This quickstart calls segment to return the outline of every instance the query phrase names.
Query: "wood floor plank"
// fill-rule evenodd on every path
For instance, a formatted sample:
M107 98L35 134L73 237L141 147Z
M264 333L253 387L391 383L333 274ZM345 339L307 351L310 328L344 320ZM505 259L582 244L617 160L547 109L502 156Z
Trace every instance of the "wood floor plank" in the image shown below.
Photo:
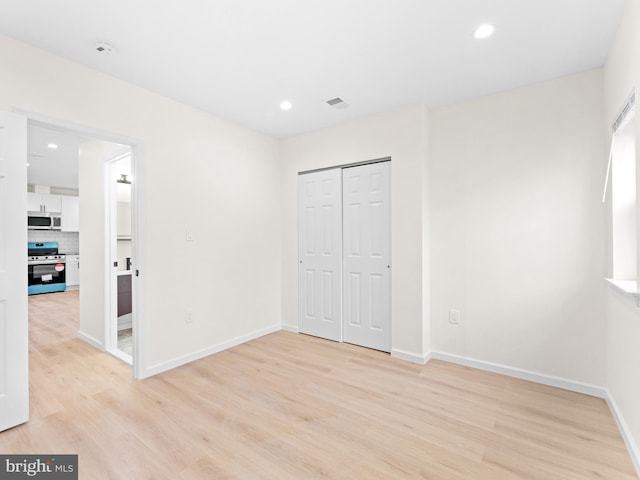
M579 480L588 479L637 480L630 458L606 403L600 399L439 361L422 366L404 362L377 351L286 332L276 333L142 381L132 380L130 366L78 340L78 292L30 296L30 354L31 422L0 434L0 451L7 453L78 453L81 479L279 479L370 479L491 480L538 479Z

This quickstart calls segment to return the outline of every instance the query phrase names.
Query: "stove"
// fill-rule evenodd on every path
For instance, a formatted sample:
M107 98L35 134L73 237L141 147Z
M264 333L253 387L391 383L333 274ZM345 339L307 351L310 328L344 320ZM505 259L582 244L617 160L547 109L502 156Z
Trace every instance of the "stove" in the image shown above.
M28 295L55 292L61 292L66 290L66 256L59 253L59 246L58 242L28 242Z

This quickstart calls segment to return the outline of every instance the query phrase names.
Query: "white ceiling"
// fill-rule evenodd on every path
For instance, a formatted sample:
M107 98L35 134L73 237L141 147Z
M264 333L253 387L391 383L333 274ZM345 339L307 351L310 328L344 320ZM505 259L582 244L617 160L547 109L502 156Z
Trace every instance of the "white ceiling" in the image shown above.
M439 106L602 66L628 0L215 0L147 1L115 0L100 2L81 0L0 0L0 32L272 136L284 138L401 105L422 102L430 106ZM496 25L496 35L481 42L472 38L473 29L487 21ZM98 54L94 48L97 41L108 41L117 49L112 55ZM339 95L350 107L337 110L322 103ZM289 112L280 111L279 104L286 98L294 104Z
M79 156L78 147L85 140L79 136L41 125L29 123L28 128L28 155L27 182L31 184L51 186L70 189L78 189L78 160ZM57 145L56 150L47 146L51 143Z
M628 0L193 0L148 2L120 0L98 3L85 0L0 0L0 32L274 137L285 138L398 106L421 102L434 107L599 67L603 64ZM39 126L29 125L29 182L77 189L77 137ZM496 25L496 35L481 42L472 38L473 29L486 22ZM110 55L96 53L95 44L106 40L116 48ZM338 96L345 100L350 107L336 110L323 102ZM290 111L281 111L279 105L285 98L294 104ZM61 147L53 152L45 146L53 141Z

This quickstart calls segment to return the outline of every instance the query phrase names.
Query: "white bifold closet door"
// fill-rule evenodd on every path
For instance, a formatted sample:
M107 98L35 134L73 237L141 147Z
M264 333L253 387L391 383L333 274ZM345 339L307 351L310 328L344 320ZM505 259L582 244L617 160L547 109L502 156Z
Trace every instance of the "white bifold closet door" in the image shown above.
M391 351L390 297L390 162L380 162L364 165L308 173L299 176L299 332L339 341L344 341L384 351Z

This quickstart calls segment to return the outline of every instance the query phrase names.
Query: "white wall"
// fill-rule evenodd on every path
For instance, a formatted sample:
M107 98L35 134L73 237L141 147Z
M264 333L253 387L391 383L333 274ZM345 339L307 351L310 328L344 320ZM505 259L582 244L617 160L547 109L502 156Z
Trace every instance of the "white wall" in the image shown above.
M105 224L102 216L105 211L105 198L102 188L104 184L104 161L123 148L121 145L99 140L90 140L79 145L79 168L78 177L79 181L80 235L80 289L80 324L79 329L83 338L92 340L94 344L104 346L105 318L105 308L109 301L105 297L105 279L107 267L105 263Z
M481 98L431 111L429 170L432 346L434 350L600 386L605 385L604 320L604 207L600 201L605 158L601 122L603 115L602 72L598 70ZM448 324L449 308L461 310L462 325Z
M15 107L42 115L141 140L144 151L144 201L146 212L144 249L147 262L142 272L146 283L147 357L141 359L142 369L158 368L175 359L222 344L235 338L280 325L280 179L278 163L279 143L275 140L11 39L0 36L0 109L10 110ZM186 243L185 228L193 230L195 242ZM185 324L186 308L193 309L193 323ZM91 280L83 273L81 294ZM84 269L88 251L82 248ZM105 299L96 299L97 306Z
M636 453L636 462L640 461L640 311L632 299L623 295L609 287L603 287L606 293L607 345L607 385L612 396L619 409ZM640 91L640 0L631 0L604 69L605 87L605 127L607 142L611 137L611 124L631 91L635 86L637 96ZM640 122L636 121L636 145L640 145ZM608 258L611 263L611 242L608 251ZM635 465L640 469L640 462Z
M420 357L428 352L428 313L423 310L422 291L427 282L423 265L427 262L423 250L426 240L423 236L423 200L428 118L428 112L423 105L407 107L349 122L340 126L298 136L282 142L282 230L283 242L282 289L283 321L285 325L297 326L297 172L391 156L391 205L392 283L392 349Z

